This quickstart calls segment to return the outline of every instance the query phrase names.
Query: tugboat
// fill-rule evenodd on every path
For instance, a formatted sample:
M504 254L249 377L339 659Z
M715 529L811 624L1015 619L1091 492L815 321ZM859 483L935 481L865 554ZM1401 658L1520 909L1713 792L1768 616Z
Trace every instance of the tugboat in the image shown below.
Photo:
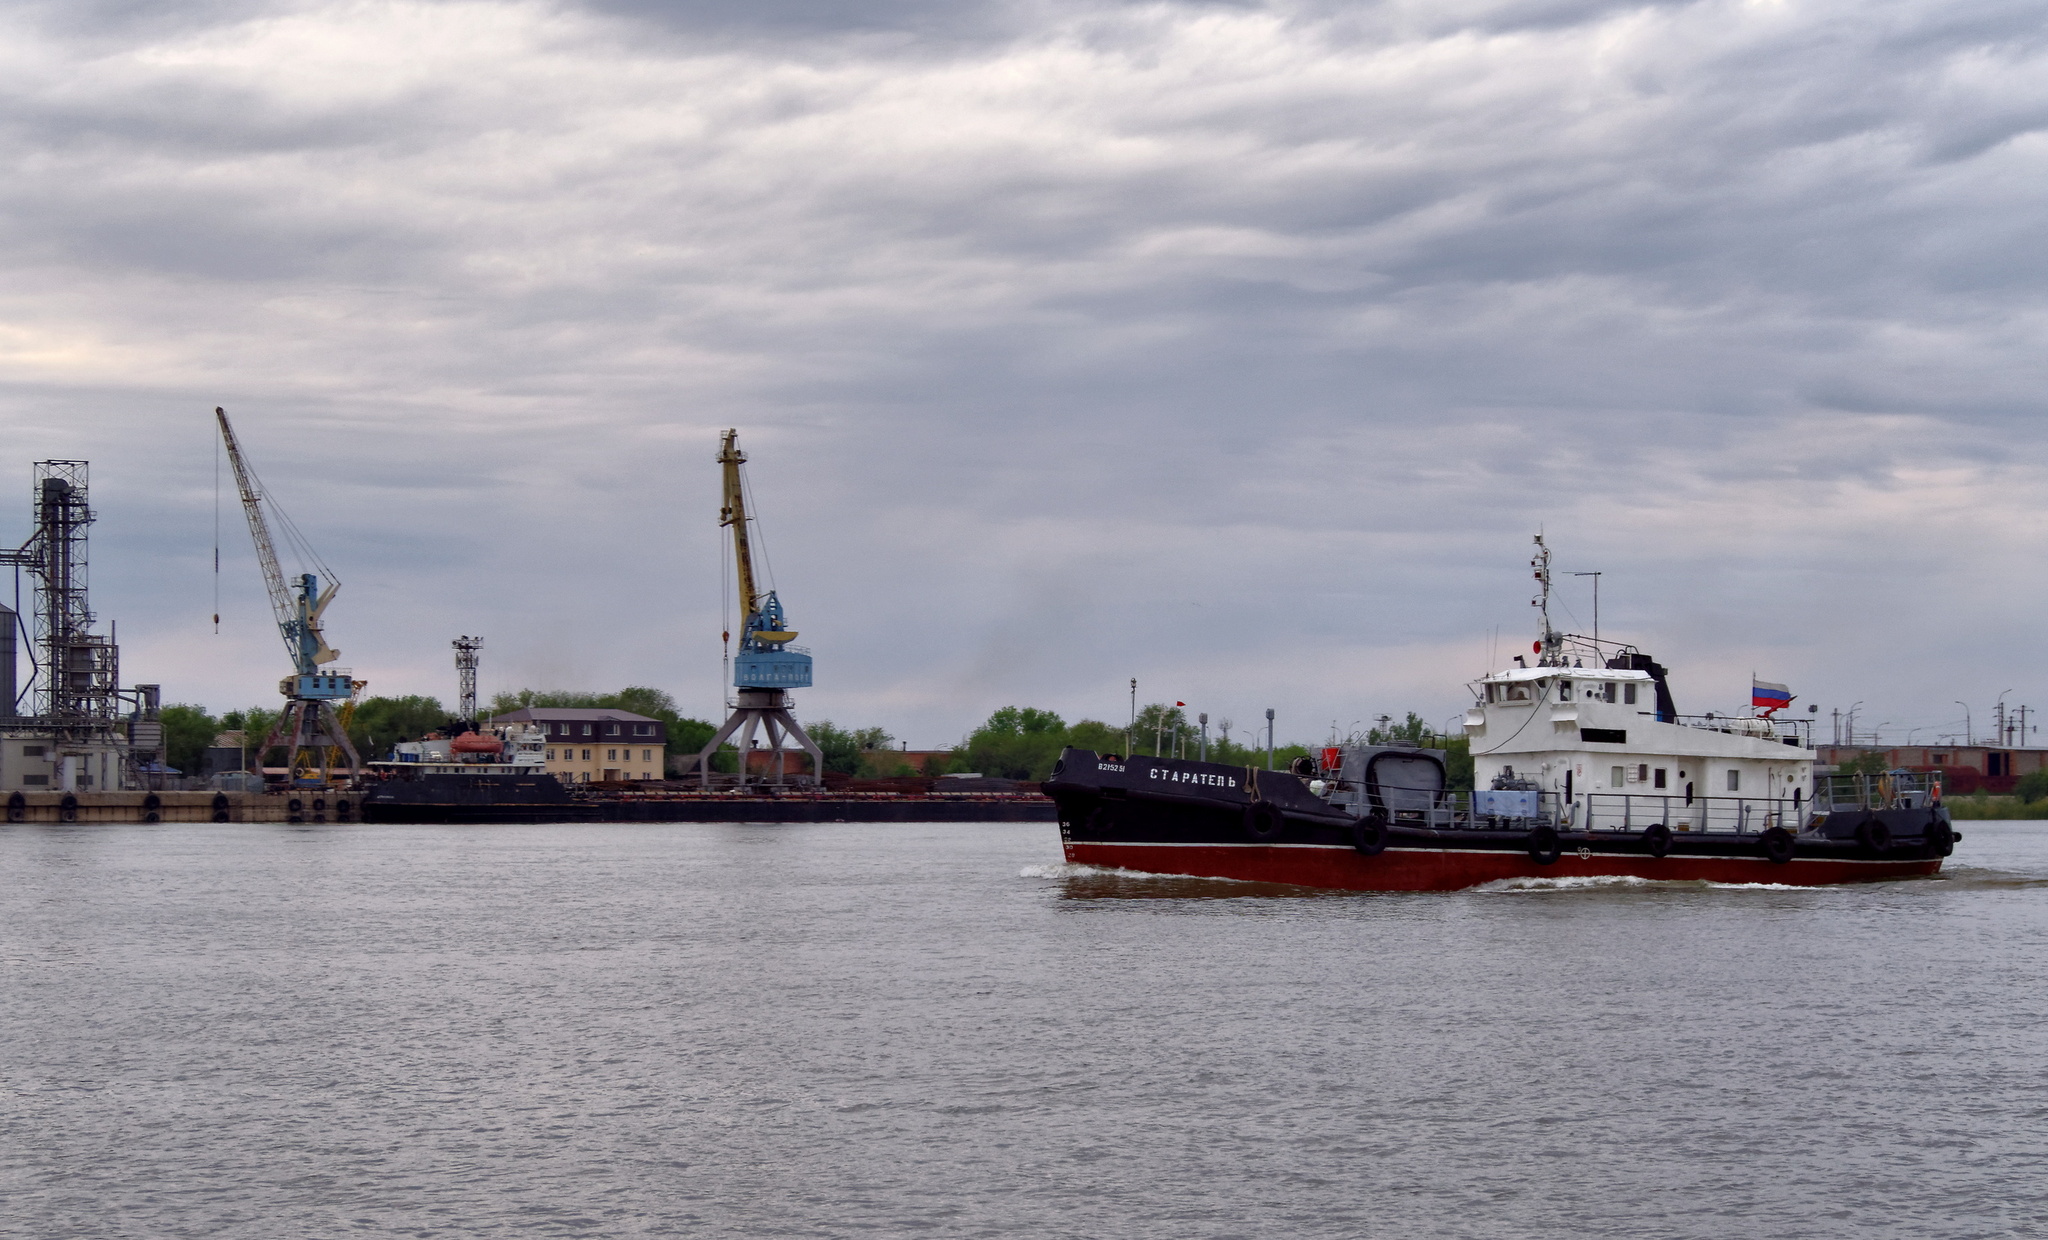
M1151 872L1363 891L1455 890L1509 880L1617 877L1818 886L1936 874L1957 840L1937 777L1897 771L1883 776L1817 775L1808 721L1774 719L1789 697L1776 685L1755 685L1749 717L1680 716L1663 666L1632 646L1558 633L1549 622L1550 554L1539 536L1534 561L1543 626L1530 655L1478 679L1463 726L1472 746L1477 792L1451 791L1443 751L1402 745L1336 744L1284 771L1066 749L1043 787L1057 807L1068 862Z

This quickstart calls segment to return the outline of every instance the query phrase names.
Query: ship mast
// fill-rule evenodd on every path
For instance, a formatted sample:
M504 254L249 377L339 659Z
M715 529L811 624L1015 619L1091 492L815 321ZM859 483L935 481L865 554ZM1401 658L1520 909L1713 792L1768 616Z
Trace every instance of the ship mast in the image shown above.
M1563 635L1554 630L1548 610L1552 581L1550 565L1551 554L1541 533L1533 537L1537 551L1531 562L1535 580L1539 583L1539 593L1532 603L1539 611L1541 629L1536 649L1538 666L1566 666L1563 651Z

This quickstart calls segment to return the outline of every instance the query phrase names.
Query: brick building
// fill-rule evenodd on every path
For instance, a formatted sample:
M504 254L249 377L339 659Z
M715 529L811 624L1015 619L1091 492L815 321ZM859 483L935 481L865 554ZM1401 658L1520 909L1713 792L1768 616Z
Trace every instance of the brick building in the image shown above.
M564 783L664 779L666 752L666 725L661 721L622 710L598 708L534 708L519 709L488 720L487 727L532 723L546 730L546 770Z
M1882 753L1887 768L1944 773L1945 791L1965 796L1980 789L1993 794L2008 794L2020 777L2048 767L2048 749L1952 745L1918 745L1877 749L1867 746L1843 746L1817 745L1816 760L1824 764L1840 764L1870 753Z

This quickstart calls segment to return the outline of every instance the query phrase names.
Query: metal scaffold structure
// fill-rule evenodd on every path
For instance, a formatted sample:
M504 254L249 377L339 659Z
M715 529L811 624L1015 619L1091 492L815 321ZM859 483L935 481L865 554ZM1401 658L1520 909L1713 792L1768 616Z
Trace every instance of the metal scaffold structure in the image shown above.
M720 524L732 528L740 610L744 617L739 652L734 661L734 686L738 691L727 720L697 756L696 763L703 787L712 784L711 761L723 744L737 733L740 765L737 781L742 787L755 782L748 761L758 731L764 734L772 759L761 783L815 782L825 770L822 751L791 714L788 690L812 685L812 658L808 651L790 644L799 634L789 628L775 589L758 589L742 467L747 458L737 447L737 429L724 431L718 461L722 469L723 495ZM786 772L787 741L811 757L812 774L793 777Z
M458 677L459 718L470 729L478 728L477 675L484 638L464 635L452 641Z
M327 645L321 621L340 584L265 492L242 453L224 409L214 410L225 450L230 463L281 636L294 664L294 673L279 683L287 704L261 746L250 753L257 773L261 774L264 754L274 749L286 750L285 779L288 783L330 784L338 769L349 779L360 773L361 763L336 704L349 711L364 682L353 680L348 669L323 668L340 656ZM278 560L265 508L273 512L302 557L318 564L327 577L323 591L320 573L300 572L288 584Z
M119 651L113 636L94 633L88 585L88 528L95 518L89 503L89 465L79 460L48 460L35 463L32 498L36 530L20 548L0 553L0 563L27 570L36 584L31 655L34 670L29 693L34 713L22 716L16 676L16 635L20 617L5 608L6 637L0 641L0 704L11 734L48 740L52 773L47 786L67 791L119 788L160 770L161 732L158 686L119 687Z

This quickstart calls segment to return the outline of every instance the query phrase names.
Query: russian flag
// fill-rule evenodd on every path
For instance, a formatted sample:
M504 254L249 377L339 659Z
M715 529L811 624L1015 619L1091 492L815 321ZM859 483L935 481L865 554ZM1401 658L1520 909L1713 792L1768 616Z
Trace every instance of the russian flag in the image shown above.
M1752 698L1752 708L1762 708L1766 715L1789 705L1793 698L1787 685L1758 680L1753 677Z

